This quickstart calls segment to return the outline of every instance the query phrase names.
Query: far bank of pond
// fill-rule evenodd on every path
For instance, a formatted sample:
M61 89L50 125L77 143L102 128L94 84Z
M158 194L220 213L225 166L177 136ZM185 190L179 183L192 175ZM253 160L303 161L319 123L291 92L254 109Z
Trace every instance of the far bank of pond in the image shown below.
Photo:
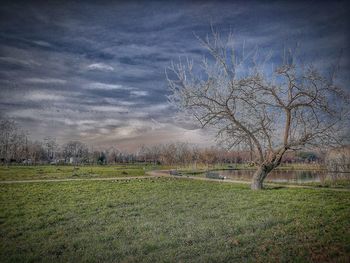
M269 174L266 179L266 182L280 183L285 184L292 184L313 185L326 186L345 187L350 188L350 172L342 173L336 172L332 172L325 170L296 170L276 169ZM215 173L218 177L233 180L250 181L254 175L255 169L243 169L239 170L233 169L227 169L223 170L218 170L209 172L211 178ZM192 175L203 176L209 177L206 172L193 172ZM190 174L192 172L185 172Z

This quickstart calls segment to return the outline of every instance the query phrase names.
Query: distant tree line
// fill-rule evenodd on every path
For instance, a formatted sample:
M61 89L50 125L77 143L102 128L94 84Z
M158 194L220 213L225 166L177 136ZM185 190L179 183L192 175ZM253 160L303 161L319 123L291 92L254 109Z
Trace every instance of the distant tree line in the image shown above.
M327 169L334 172L349 172L350 170L350 146L348 145L346 146L340 147L332 150L328 152L325 158L325 164L327 165Z
M28 165L43 164L70 164L74 165L85 164L97 164L136 163L136 162L153 164L192 166L196 167L198 163L206 165L237 163L252 163L252 153L248 151L238 151L226 150L218 147L200 148L195 145L180 142L147 146L143 145L134 153L128 153L121 151L116 147L111 147L103 149L95 149L79 141L70 141L64 144L59 145L54 137L47 137L40 141L34 141L30 140L28 133L24 132L15 121L8 119L0 119L0 162L3 164L24 164ZM288 163L299 162L319 162L323 161L322 155L311 152L300 152L287 154L283 161Z

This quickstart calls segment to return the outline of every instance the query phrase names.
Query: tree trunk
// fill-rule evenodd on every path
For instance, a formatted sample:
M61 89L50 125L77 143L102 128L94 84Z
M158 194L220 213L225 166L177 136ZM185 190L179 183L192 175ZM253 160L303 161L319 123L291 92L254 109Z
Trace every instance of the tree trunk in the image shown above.
M268 174L271 170L267 166L263 165L261 166L260 166L254 174L253 177L251 185L251 189L254 190L262 190L263 188L263 182L265 178L266 178Z

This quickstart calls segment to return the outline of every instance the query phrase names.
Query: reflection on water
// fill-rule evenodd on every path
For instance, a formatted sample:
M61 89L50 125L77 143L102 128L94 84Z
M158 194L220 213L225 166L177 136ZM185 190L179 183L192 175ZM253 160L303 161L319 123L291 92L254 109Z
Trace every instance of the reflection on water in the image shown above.
M320 182L322 183L326 181L350 180L350 173L343 173L329 172L325 170L275 170L270 173L266 179L268 181L275 182L296 183L298 184L312 182ZM227 179L242 180L251 180L253 175L255 171L253 170L223 170L218 172L219 174L226 177Z

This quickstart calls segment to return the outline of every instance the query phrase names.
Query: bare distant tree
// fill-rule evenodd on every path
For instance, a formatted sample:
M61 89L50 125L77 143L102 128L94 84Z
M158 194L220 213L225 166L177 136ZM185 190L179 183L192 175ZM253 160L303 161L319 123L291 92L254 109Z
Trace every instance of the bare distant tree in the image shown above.
M10 119L5 118L0 120L0 157L4 163L8 164L10 160L16 161L20 161L24 157L25 145L25 136L26 136L15 121Z
M175 148L176 148L175 156L175 161L177 164L184 165L184 166L189 165L189 164L191 160L191 151L187 143L177 142L178 143L174 143Z
M25 133L21 130L17 130L17 132L13 134L13 135L10 142L11 142L10 152L11 154L11 160L15 161L16 162L20 162L24 160L22 159L26 159L26 137Z
M326 163L328 170L335 172L349 172L350 170L350 145L346 145L348 146L339 147L331 150L327 153L326 158Z
M169 143L171 144L163 145L161 153L161 157L160 158L162 163L169 165L173 165L176 164L177 149L175 144L173 143Z
M43 146L42 142L37 141L33 142L29 141L28 144L28 156L33 164L35 165L36 164L40 161L44 159L46 159L46 152Z
M154 145L150 147L149 150L150 157L154 165L156 165L160 158L161 151L161 147L158 145Z
M120 151L115 147L114 146L110 147L106 152L107 158L107 163L109 164L114 163L114 164L118 162L118 157L120 153Z
M79 163L86 162L88 161L89 155L88 147L83 143L79 141L70 141L63 146L63 155L66 160L69 158L73 158L73 164L76 165L79 161Z
M205 39L198 38L203 47L209 52L210 56L202 61L200 70L193 68L193 62L187 59L185 63L172 64L166 71L169 85L172 91L171 101L181 109L196 118L202 127L211 126L217 129L217 136L219 140L223 140L230 148L239 145L246 145L253 150L256 164L258 168L253 177L251 188L255 190L262 189L264 180L271 171L280 165L283 155L288 151L310 146L335 145L341 143L340 138L346 127L344 119L345 111L349 110L349 97L343 90L335 85L333 72L328 77L311 65L305 65L296 61L293 52L289 50L285 55L282 62L271 70L267 70L269 56L260 57L256 49L248 53L244 51L236 52L231 33L225 41L220 37L218 33L212 30L212 36Z
M209 169L209 165L212 165L216 163L218 159L218 153L215 148L211 147L212 148L207 148L202 151L200 155L200 160L201 158L202 163L206 164Z
M56 142L56 138L49 136L48 136L44 138L44 144L47 156L47 161L49 161L49 162L53 161L56 156L55 156L58 146L58 144Z

